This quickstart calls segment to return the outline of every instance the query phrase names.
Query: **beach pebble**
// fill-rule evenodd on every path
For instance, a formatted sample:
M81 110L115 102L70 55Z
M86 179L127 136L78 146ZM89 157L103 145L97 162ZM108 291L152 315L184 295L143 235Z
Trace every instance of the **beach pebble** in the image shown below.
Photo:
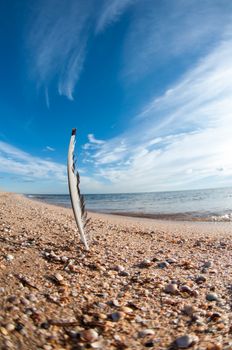
M91 348L96 349L104 349L104 341L102 340L101 340L91 343Z
M182 309L183 313L184 313L189 316L191 316L196 312L196 308L195 306L186 304L185 306L184 304L183 311Z
M157 265L157 267L162 269L167 268L170 264L166 261L162 262L159 262Z
M178 348L183 349L189 348L191 346L197 343L198 341L198 337L189 335L183 335L185 336L181 336L175 340L175 344Z
M213 263L210 261L208 261L204 263L202 267L206 269L210 268L211 266L212 268Z
M170 283L166 285L164 291L167 293L172 294L176 294L178 291L178 285L173 283Z
M209 301L218 301L219 299L217 294L215 293L210 293L206 295L206 299Z
M81 332L81 338L86 341L91 343L96 341L98 338L98 333L93 329L87 329L89 330L85 330Z
M122 318L123 314L122 312L113 312L115 313L111 313L109 316L109 317L113 322L117 322Z
M216 312L212 313L212 315L210 316L210 320L213 321L215 321L219 319L220 317L221 319L221 314L217 312Z
M6 331L13 331L15 329L15 325L11 323L9 323L4 327L8 330Z
M197 276L195 280L197 284L201 284L205 282L206 282L206 277L202 275L198 275L200 276Z
M59 282L62 282L64 280L63 276L59 273L57 273L54 275L55 279Z
M122 311L127 314L132 314L133 313L133 309L129 307L125 306L124 305L121 309L121 311Z
M106 303L109 304L107 305L118 307L120 306L119 301L116 299L113 300Z
M154 341L152 340L147 341L144 345L146 347L154 347Z
M142 268L146 268L150 266L151 266L152 262L148 259L145 259L139 263L139 267Z
M61 259L61 261L65 263L68 262L69 258L66 256L62 256Z
M183 285L180 287L180 291L183 292L188 293L190 296L193 292L192 289L188 286L187 285Z
M126 271L121 271L120 273L119 271L119 276L121 276L125 277L130 276L130 273Z
M173 258L167 258L166 261L167 262L170 264L173 264L177 262L177 260Z
M114 266L113 270L117 271L118 272L122 272L126 269L121 265L118 265Z
M155 333L153 329L145 329L141 331L140 331L138 335L140 338L146 337L146 336L150 335L154 335Z
M8 262L9 262L13 261L14 257L13 255L9 254L8 253L5 257Z

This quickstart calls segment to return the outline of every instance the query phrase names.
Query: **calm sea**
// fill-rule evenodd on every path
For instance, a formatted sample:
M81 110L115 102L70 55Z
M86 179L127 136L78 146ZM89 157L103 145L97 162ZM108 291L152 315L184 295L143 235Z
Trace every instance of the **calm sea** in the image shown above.
M227 221L232 222L232 188L219 188L217 189L193 190L183 191L161 192L141 193L119 194L91 194L85 195L86 208L91 211L107 213L163 219L182 220L217 221ZM71 206L69 195L36 195L32 194L27 196L33 198L49 203L69 207Z

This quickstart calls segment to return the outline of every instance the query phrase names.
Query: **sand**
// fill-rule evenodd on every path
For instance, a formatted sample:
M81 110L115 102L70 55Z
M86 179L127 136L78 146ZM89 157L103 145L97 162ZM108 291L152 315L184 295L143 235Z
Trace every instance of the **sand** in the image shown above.
M199 223L162 221L147 219L141 219L90 213L91 220L89 226L90 251L86 252L80 242L71 210L34 201L15 194L0 193L0 200L1 280L0 289L1 300L0 323L0 349L7 349L111 349L176 349L181 348L217 350L224 349L232 349L232 274L231 239L232 225L228 223Z

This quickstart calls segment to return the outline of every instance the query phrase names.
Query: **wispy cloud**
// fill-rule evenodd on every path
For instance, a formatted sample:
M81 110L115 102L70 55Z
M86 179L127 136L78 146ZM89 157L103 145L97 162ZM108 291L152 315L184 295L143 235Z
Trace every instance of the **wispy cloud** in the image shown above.
M225 0L208 0L202 1L192 0L188 1L182 0L171 1L165 0L156 4L151 0L138 1L135 8L133 18L130 24L124 46L124 76L132 81L137 80L146 74L158 71L161 67L173 62L173 60L183 58L186 66L190 57L190 63L204 53L205 54L214 47L224 34L226 29L231 24L232 5L231 1Z
M131 5L136 2L138 1L134 0L104 0L102 3L102 7L96 26L96 32L98 33L102 31L109 25L117 21L125 10Z
M46 146L45 150L47 150L53 152L56 150L52 147L48 146Z
M73 100L75 87L80 77L83 67L87 50L87 43L91 35L105 30L107 26L117 21L127 8L135 0L113 0L109 1L103 0L96 2L89 0L72 0L66 1L52 0L48 1L42 0L38 0L30 15L31 20L27 30L27 53L30 58L29 63L31 70L31 77L35 80L38 87L44 89L44 93L47 106L49 109L50 103L48 90L52 86L57 86L59 94L67 97L68 99Z
M90 1L86 0L64 2L55 0L48 1L42 0L37 2L37 6L33 10L29 31L28 42L28 49L30 53L33 78L37 81L40 87L44 87L46 96L48 96L47 88L51 83L56 83L60 94L72 99L75 85L79 77L83 62L87 37L86 27L91 13Z
M89 142L93 144L100 145L105 143L105 141L94 138L96 137L92 134L88 134L88 138Z
M155 97L134 117L134 127L113 139L107 141L95 150L90 150L90 157L95 166L94 175L109 182L111 191L143 191L191 188L232 184L232 162L231 157L232 141L231 137L232 119L231 113L232 107L232 65L231 61L232 49L232 37L228 36L223 40L217 46L194 67L185 74L180 81L173 85L160 97Z

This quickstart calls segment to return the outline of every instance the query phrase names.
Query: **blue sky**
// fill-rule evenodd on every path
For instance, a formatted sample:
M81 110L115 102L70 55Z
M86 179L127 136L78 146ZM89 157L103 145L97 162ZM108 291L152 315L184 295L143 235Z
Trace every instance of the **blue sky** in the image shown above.
M67 193L66 159L71 129L77 127L77 141L78 166L81 176L81 188L84 193L102 193L156 191L228 186L232 185L232 59L232 2L228 0L96 0L26 0L22 1L1 1L0 8L1 29L0 34L0 190L30 193Z

